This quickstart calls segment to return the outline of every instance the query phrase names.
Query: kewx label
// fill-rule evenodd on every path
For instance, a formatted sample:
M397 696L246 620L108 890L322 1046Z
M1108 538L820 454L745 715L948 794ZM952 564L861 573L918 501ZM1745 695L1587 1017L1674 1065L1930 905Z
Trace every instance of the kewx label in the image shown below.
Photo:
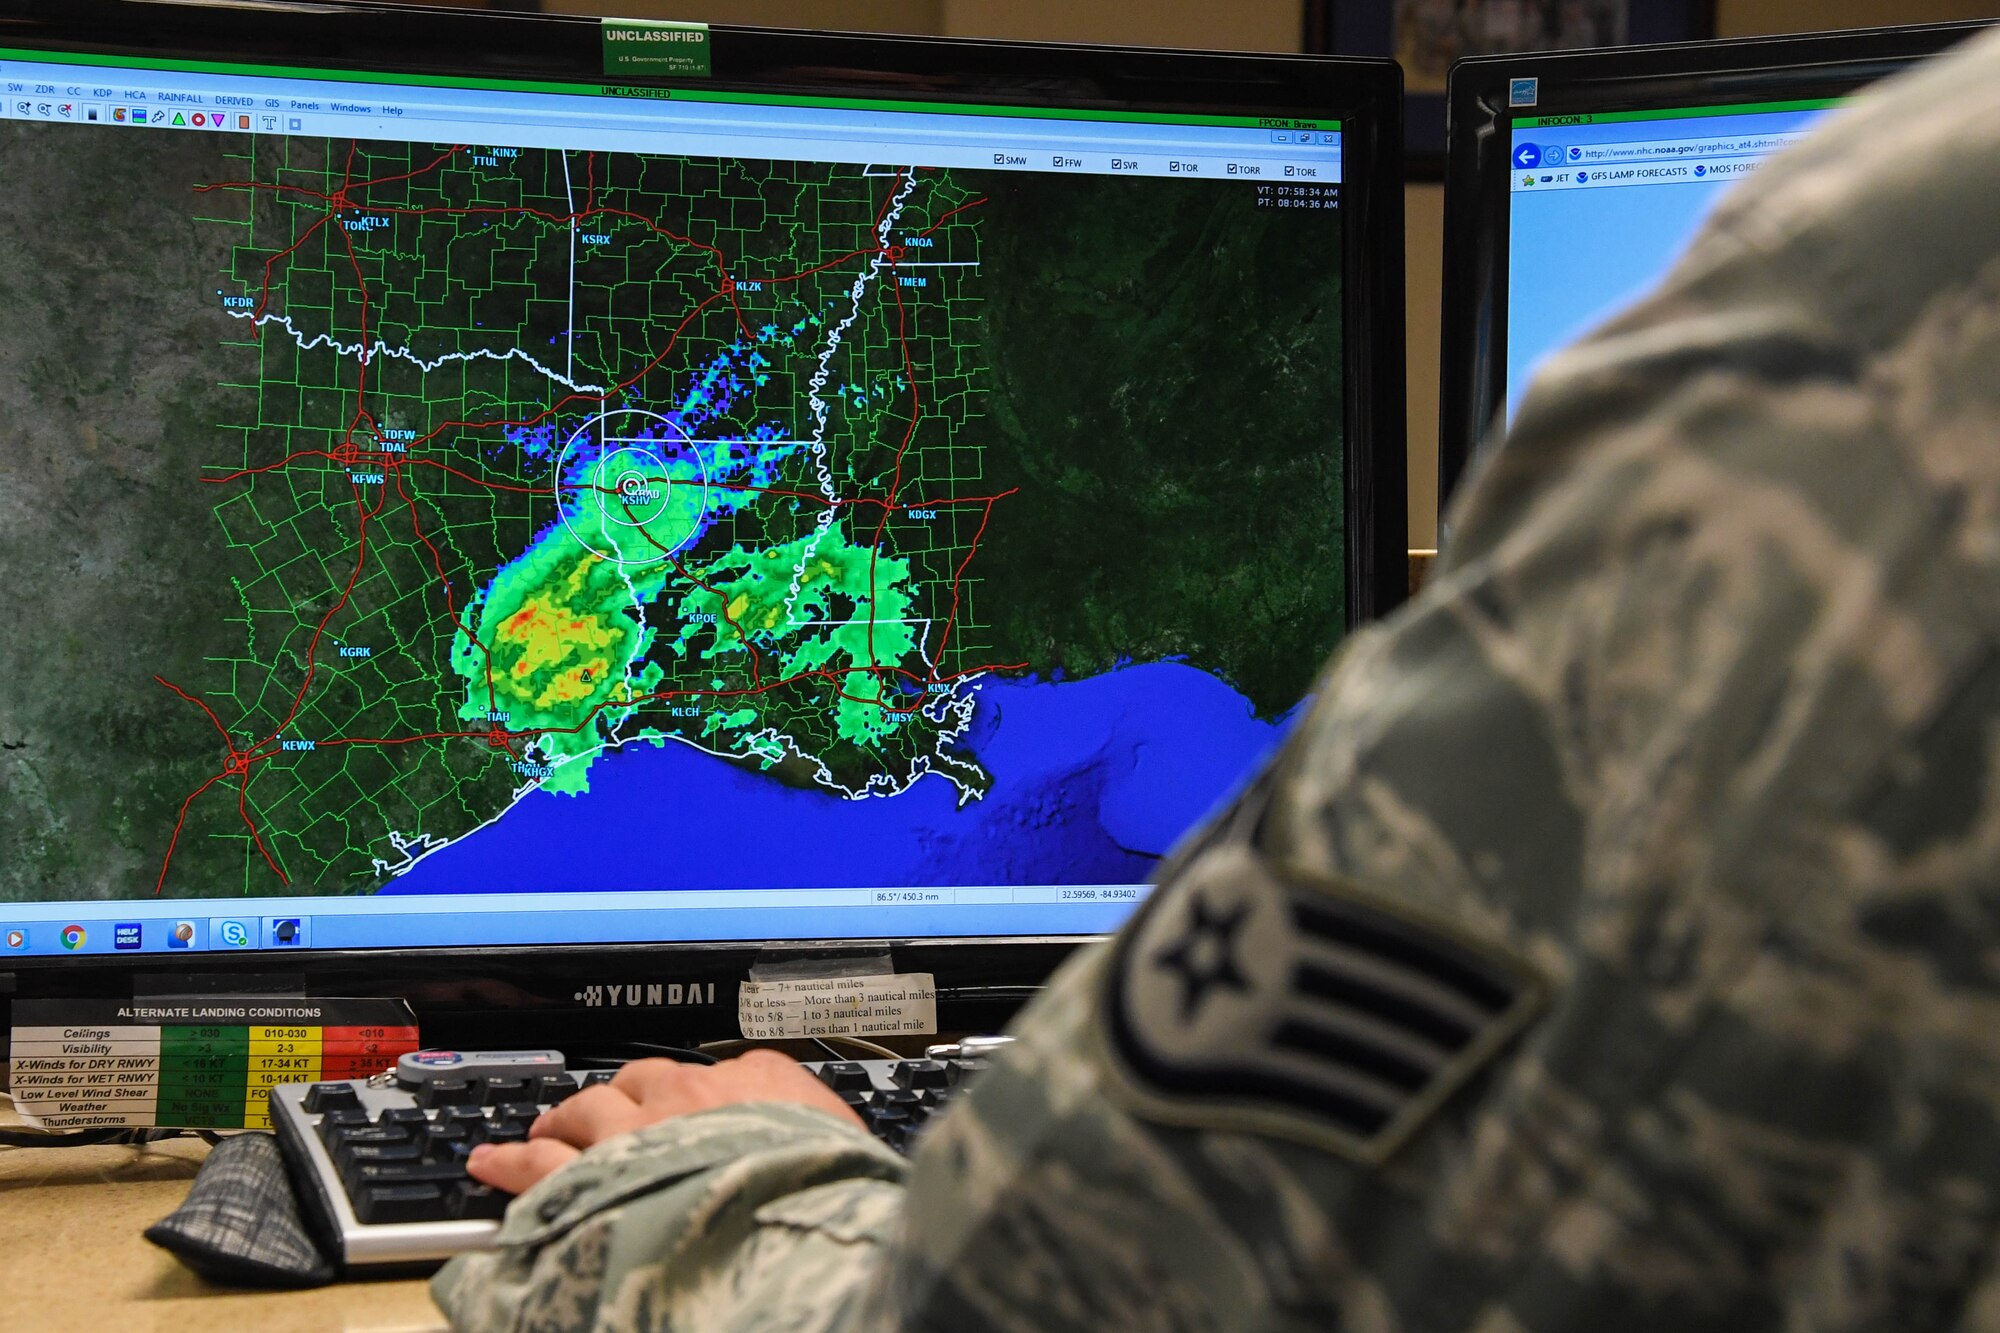
M608 75L637 75L694 77L708 77L711 72L711 43L707 24L696 23L605 18L601 26L604 72Z

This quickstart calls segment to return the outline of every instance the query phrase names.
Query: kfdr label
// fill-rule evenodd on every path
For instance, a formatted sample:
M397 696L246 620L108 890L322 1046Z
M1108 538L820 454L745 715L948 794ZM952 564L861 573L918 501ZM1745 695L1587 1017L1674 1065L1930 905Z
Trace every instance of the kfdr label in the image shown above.
M603 67L606 74L709 77L712 66L710 36L707 24L680 22L605 18L602 22Z

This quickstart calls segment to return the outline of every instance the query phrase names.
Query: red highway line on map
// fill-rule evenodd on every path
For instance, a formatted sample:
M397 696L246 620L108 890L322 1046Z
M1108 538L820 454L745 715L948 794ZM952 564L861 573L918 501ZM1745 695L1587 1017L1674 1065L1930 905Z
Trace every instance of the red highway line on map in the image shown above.
M891 185L876 213L870 228L870 234L879 238L882 224L887 216L897 194L903 186L904 170L899 167L893 176Z
M183 800L156 882L155 895L162 893L165 878L189 809L195 800L228 774L224 772L211 777Z
M761 655L729 609L729 598L721 591L692 573L677 556L651 537L642 524L639 531L654 545L660 548L681 575L718 598L719 610L724 620L734 632L749 655L753 686L762 683Z
M859 257L886 253L885 247L879 246L858 249L818 265L789 274L747 280L776 284L790 282L834 268Z
M286 249L274 255L265 262L262 283L262 291L258 305L253 313L252 328L253 338L261 338L261 318L268 307L273 267L278 263L296 251L331 219L331 213L322 216L309 227Z
M441 553L422 528L420 516L415 497L404 487L401 470L394 473L396 489L407 505L414 534L430 553L446 601L448 613L456 629L480 650L485 660L485 670L490 710L497 708L497 693L493 678L491 650L463 620L458 612L449 578L443 567Z
M916 237L928 237L952 217L967 210L979 207L989 202L986 196L982 196L964 204L959 205L943 213L921 232L915 233Z
M152 678L161 685L181 698L201 709L223 738L232 756L236 753L234 744L227 730L209 705L163 677L155 673Z
M964 556L955 568L951 584L951 607L935 655L941 661L947 649L959 610L961 586L965 570L978 550L992 516L995 501L988 501L972 541Z
M324 203L330 203L334 196L303 186L271 182L251 181L225 181L199 184L192 187L192 193L202 194L219 190L238 189L255 191L262 190L277 193L298 193Z
M367 412L365 402L368 366L370 358L368 317L370 309L370 300L366 283L351 235L344 226L337 230L346 250L355 278L360 301L356 397L355 412L346 429L346 439L351 443L356 427L365 419L369 420L372 428L375 424Z
M246 767L240 782L238 807L241 818L250 831L254 843L272 870L278 877L282 885L289 886L291 880L278 865L265 845L255 825L251 820L247 806L248 786L255 773Z
M466 145L454 145L426 166L396 175L375 178L352 185L344 185L338 195L350 197L355 191L368 189L375 186L411 180L440 168L456 154L465 151ZM349 156L351 164L352 143Z
M212 709L204 702L155 673L154 680L178 696L201 709L224 739L230 761L225 769L199 790L204 791L216 781L233 773L240 773L243 779L239 797L239 813L257 846L282 882L289 884L289 879L277 865L264 845L260 834L247 809L247 788L250 777L249 761L245 753L238 750L229 734ZM161 877L163 883L166 866L163 862ZM156 894L161 890L156 883Z

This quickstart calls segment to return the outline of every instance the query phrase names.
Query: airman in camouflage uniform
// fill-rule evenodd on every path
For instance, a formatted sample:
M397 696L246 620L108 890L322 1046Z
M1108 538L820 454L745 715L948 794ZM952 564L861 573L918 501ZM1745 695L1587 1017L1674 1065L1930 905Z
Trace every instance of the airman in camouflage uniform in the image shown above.
M833 1115L773 1102L727 1106L612 1138L535 1186L509 1211L498 1252L456 1260L435 1286L455 1322L476 1329L1337 1329L1368 1333L2000 1330L2000 37L1863 97L1732 195L1657 295L1551 363L1460 510L1442 568L1414 606L1348 643L1275 769L1177 860L1117 942L1077 958L1019 1021L1020 1041L906 1164Z

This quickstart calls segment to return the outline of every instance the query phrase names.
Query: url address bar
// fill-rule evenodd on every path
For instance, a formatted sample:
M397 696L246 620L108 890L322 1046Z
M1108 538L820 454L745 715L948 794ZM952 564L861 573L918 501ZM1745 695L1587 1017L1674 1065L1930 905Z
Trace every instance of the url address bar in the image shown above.
M1591 164L1661 158L1716 157L1767 154L1786 148L1807 138L1807 132L1754 134L1697 140L1682 139L1599 144L1574 145L1567 148L1566 161L1570 164Z

